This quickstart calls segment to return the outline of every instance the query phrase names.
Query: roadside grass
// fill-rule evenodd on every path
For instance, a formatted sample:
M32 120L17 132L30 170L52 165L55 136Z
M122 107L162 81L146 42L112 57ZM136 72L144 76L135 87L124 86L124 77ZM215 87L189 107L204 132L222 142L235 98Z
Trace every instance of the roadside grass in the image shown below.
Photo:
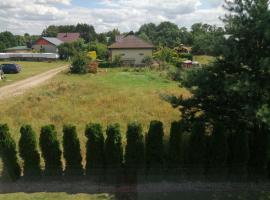
M109 200L113 199L113 197L109 195L105 194L77 194L57 193L47 193L43 192L41 193L31 193L33 194L25 193L20 193L4 194L0 194L0 200L12 200L16 199L23 200L50 200L54 199L61 200L104 200Z
M22 80L41 73L48 71L48 70L62 66L65 64L67 64L67 62L60 61L52 62L31 62L23 61L19 62L9 61L0 61L0 64L7 63L14 63L18 64L22 67L22 71L20 73L16 74L7 74L5 75L7 79L5 81L1 81L0 79L0 87L6 85L13 83L17 81Z
M215 61L215 57L211 56L203 55L195 55L193 58L194 61L198 61L199 63L204 65L209 64L214 61Z

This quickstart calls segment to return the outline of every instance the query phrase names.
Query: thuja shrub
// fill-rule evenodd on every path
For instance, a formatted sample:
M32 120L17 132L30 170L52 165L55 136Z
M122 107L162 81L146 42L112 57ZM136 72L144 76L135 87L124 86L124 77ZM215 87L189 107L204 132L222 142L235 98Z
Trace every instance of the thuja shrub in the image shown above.
M182 167L183 161L184 161L183 154L182 140L183 134L185 131L185 127L184 122L173 122L171 125L169 142L168 159L168 166L171 168L178 168Z
M40 159L40 155L37 148L36 134L30 125L24 125L20 128L20 132L21 136L19 142L19 153L24 162L23 165L23 172L24 176L40 176L41 174Z
M72 125L64 125L63 130L63 147L64 153L63 153L66 163L65 171L65 175L71 176L76 175L83 175L83 171L82 160L80 142L77 134L76 127Z
M128 169L140 169L143 167L144 163L144 143L143 138L144 140L142 128L141 124L135 123L131 123L129 124L128 125L127 132L126 134L127 142L125 154L125 164Z
M52 125L42 126L41 131L39 143L42 154L43 159L44 157L45 165L45 175L50 176L62 175L62 170L61 155L62 153L60 149L60 145L58 139L57 140L57 135L54 124Z
M86 156L86 174L89 175L97 175L103 171L104 169L105 160L104 151L104 137L102 128L101 124L91 123L86 126L85 132L85 136L87 137L86 151L87 149Z
M105 154L106 166L107 170L111 169L113 170L117 170L121 168L123 160L123 153L122 140L120 130L120 125L118 124L112 124L108 126L106 132L107 137L105 141Z
M2 176L7 179L10 180L15 181L19 179L21 174L21 171L20 166L19 166L17 157L16 144L12 137L11 137L8 126L5 124L0 124L0 157L2 158L3 166L3 172Z
M162 122L158 121L151 121L150 126L148 133L146 137L146 164L147 170L152 170L150 169L158 170L162 169L164 164L164 150L163 137L164 135L163 126Z

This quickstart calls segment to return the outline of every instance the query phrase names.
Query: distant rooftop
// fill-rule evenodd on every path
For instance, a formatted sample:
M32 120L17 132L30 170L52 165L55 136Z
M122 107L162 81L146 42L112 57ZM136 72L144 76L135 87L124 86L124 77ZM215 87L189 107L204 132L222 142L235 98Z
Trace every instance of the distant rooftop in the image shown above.
M55 45L58 46L64 42L58 39L59 38L51 37L42 37L42 38Z
M57 36L58 39L64 42L73 42L79 39L80 37L80 33L58 33Z
M154 48L153 44L150 43L136 36L135 36L133 32L131 32L122 38L116 38L119 39L119 40L115 42L115 43L108 47L110 49L152 49Z

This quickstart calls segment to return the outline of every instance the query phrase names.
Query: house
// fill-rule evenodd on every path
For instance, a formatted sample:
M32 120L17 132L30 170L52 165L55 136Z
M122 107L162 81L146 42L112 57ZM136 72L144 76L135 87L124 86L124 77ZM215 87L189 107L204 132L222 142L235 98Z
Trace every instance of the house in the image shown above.
M117 38L118 40L114 43L108 47L110 54L111 60L113 60L116 56L120 55L122 60L124 64L135 65L141 65L143 60L146 56L152 56L153 54L154 47L152 43L147 42L140 38L136 36L135 36L133 32L131 32L125 36L121 38Z
M57 35L57 39L58 39L64 42L72 42L76 41L80 39L80 33L58 33Z
M32 49L40 52L51 53L58 53L58 46L62 44L63 43L65 43L57 38L51 37L41 37L32 45Z
M27 53L32 52L32 49L27 47L28 46L17 46L9 48L8 48L4 50L4 52L9 53Z

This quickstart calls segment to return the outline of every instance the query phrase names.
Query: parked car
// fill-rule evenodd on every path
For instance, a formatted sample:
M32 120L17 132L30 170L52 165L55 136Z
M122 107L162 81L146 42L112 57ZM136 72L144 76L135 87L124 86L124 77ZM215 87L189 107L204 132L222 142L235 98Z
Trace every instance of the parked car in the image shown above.
M21 66L17 64L12 64L6 63L1 65L2 71L6 74L19 73L21 70Z

